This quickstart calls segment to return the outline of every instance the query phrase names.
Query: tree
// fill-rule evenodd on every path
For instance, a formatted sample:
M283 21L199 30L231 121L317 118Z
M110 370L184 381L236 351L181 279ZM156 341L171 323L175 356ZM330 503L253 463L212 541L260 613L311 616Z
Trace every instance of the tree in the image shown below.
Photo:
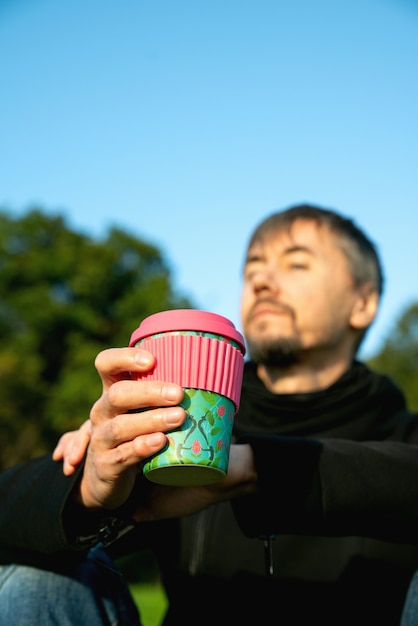
M374 357L367 361L371 367L392 377L395 382L402 388L406 396L409 408L418 412L418 303L413 303L405 310L399 319L394 325L392 330L383 346L382 350Z
M0 469L50 451L63 431L77 427L88 416L91 405L101 392L101 382L94 367L94 358L99 351L108 347L127 345L132 332L147 315L166 309L191 307L193 303L173 290L169 268L160 251L153 246L117 228L111 228L103 240L97 240L69 228L62 215L48 216L39 209L33 209L21 218L14 218L6 211L0 211L0 406Z

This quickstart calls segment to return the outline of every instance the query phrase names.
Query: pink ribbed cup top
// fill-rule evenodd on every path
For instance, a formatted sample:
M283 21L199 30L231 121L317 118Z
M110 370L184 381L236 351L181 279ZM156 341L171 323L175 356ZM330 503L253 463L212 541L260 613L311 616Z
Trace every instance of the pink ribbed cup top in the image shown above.
M209 312L190 309L177 309L157 313L146 318L132 334L129 342L130 346L138 345L154 354L156 362L152 371L137 377L147 380L164 380L177 383L183 387L203 389L224 395L233 401L237 411L239 406L244 364L245 345L243 337L228 318Z

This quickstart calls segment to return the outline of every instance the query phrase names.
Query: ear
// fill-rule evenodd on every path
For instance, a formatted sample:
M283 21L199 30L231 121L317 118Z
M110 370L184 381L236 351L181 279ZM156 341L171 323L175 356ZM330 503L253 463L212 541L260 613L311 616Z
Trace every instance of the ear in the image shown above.
M350 326L358 330L363 330L369 327L375 319L378 310L379 302L379 295L375 287L372 283L363 283L358 289L357 298L355 301L350 318Z

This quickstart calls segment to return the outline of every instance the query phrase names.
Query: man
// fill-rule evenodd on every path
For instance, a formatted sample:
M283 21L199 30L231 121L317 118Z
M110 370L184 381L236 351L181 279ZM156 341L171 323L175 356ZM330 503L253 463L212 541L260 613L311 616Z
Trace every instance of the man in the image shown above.
M141 476L139 462L165 445L165 432L183 422L182 390L173 384L130 380L130 372L151 369L153 355L131 348L105 350L95 359L103 384L103 394L91 410L91 421L77 433L64 435L55 452L55 459L64 458L65 477L49 458L32 463L30 477L25 465L0 480L0 496L10 509L0 512L2 562L37 566L31 573L43 590L45 575L63 575L66 583L83 580L83 591L97 594L84 600L86 605L106 606L105 575L97 571L97 559L109 568L108 558L152 546L158 557L170 604L165 625L194 620L200 624L276 623L286 626L316 622L324 626L399 625L409 580L418 565L418 432L418 416L407 411L401 391L387 378L374 373L354 358L378 308L383 282L379 258L373 244L351 221L330 210L301 205L273 215L260 224L250 239L245 264L241 310L250 361L246 363L240 409L234 426L237 445L232 446L228 478L209 487L173 488L152 485ZM112 580L112 609L120 623L127 605L131 625L137 619L121 585ZM7 568L10 598L23 568ZM19 510L30 516L32 525L18 517ZM130 411L143 407L160 407L136 414ZM88 624L104 623L97 614ZM60 599L64 611L70 594ZM40 494L48 476L48 493ZM0 575L0 607L3 601ZM32 488L24 494L23 483Z

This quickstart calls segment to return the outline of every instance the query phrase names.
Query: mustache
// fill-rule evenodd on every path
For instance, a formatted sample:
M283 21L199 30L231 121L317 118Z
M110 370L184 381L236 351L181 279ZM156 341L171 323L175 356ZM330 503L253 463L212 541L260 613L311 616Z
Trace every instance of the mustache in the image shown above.
M287 313L293 317L294 315L293 309L284 303L278 302L271 298L265 297L257 300L252 306L249 311L247 316L247 320L251 319L254 315L258 308L263 305L268 305L272 309L276 310L279 313Z

